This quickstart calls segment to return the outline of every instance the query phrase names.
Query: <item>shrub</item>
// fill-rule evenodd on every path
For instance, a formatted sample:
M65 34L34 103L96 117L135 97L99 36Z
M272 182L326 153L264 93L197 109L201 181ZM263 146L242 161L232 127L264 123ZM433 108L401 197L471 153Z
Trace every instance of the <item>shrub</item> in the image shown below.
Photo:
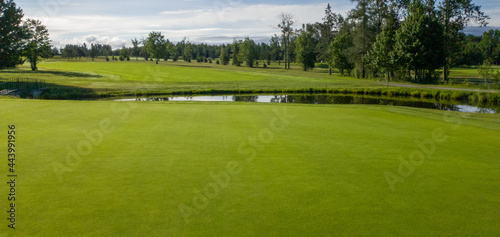
M456 91L452 93L451 98L451 99L456 100L460 100L465 98L466 96L467 95L463 92Z
M267 64L265 63L264 62L263 68L267 68Z
M324 63L318 63L316 67L319 68L328 69L329 68L328 64Z
M415 98L420 97L420 91L416 90L417 91L412 91L411 94L412 97L417 97Z
M220 63L220 61L218 60L216 60L216 64L219 65Z
M423 91L421 94L421 98L431 98L434 96L432 94L426 91Z

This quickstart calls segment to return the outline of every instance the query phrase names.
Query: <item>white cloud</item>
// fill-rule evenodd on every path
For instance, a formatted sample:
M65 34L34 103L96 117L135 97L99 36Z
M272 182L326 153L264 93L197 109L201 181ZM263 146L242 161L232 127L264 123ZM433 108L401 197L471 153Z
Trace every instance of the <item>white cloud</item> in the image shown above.
M238 2L230 2L230 4L219 4L214 7L206 9L183 10L175 11L158 11L156 15L135 17L130 15L109 16L101 15L58 15L42 18L43 23L46 24L54 41L63 44L67 42L77 43L90 42L110 43L115 47L130 43L130 38L145 36L152 31L162 31L169 40L176 41L180 40L185 36L194 41L198 40L203 41L207 39L230 39L234 37L243 37L247 36L259 38L268 37L279 32L275 27L279 21L278 15L282 12L290 12L294 17L296 22L295 27L300 28L302 23L313 23L322 20L326 3L316 4L293 4L287 5L265 4L242 4ZM336 12L344 13L350 9L351 5L343 5L339 6L333 5L332 9ZM231 42L228 40L220 43Z
M54 39L53 43L56 47L60 47L65 45L67 44L82 45L84 42L89 48L90 44L95 44L95 43L111 45L114 49L118 49L126 45L130 41L127 39L123 39L119 37L100 36L98 35L87 35L85 36L79 37L75 37L71 39L55 40Z
M164 15L179 15L190 14L188 15L203 13L203 10L179 10L177 11L163 11L159 14Z

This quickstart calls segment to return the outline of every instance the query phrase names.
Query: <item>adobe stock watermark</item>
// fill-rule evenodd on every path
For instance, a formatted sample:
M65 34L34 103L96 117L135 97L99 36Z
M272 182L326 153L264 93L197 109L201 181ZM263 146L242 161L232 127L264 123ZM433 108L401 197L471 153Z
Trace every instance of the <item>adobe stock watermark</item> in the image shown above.
M184 218L185 224L189 224L191 216L199 214L204 209L208 207L211 200L218 197L230 184L232 179L236 176L241 173L244 167L244 161L250 163L256 158L259 151L263 151L267 145L271 144L275 138L277 133L281 132L290 124L290 120L296 117L287 113L286 106L284 106L282 111L273 108L274 117L269 121L269 126L260 130L256 136L250 136L246 141L242 141L237 148L237 153L247 158L243 161L233 160L226 163L225 169L216 173L210 172L210 180L202 189L196 188L193 189L194 194L191 203L186 204L182 203L178 206L181 216Z
M216 13L220 20L221 20L225 18L226 13L230 12L243 4L243 1L241 0L215 0L213 4L213 11Z
M57 15L59 13L61 4L58 0L38 0L38 3L41 8L45 13L47 17L49 17Z
M85 129L81 131L83 138L82 140L72 146L68 145L66 147L67 152L65 158L65 162L52 162L52 167L55 174L61 184L63 181L63 175L66 173L70 173L77 169L81 164L84 158L92 154L95 148L97 148L103 141L106 135L110 134L115 130L117 122L126 120L130 114L130 110L135 108L138 106L136 103L128 102L122 103L111 103L111 110L116 117L110 118L102 118L93 129L87 130Z
M436 150L437 146L447 141L448 137L442 128L437 128L432 131L430 138L422 140L415 140L416 148L409 154L407 158L401 155L399 157L399 164L396 172L385 171L384 176L388 185L393 193L396 189L396 184L405 182L416 170L416 168L422 166L427 159L431 159L433 154ZM448 123L453 123L452 127L453 131L459 129L462 124L462 118L469 116L465 113L454 113L447 111L443 116L443 120Z

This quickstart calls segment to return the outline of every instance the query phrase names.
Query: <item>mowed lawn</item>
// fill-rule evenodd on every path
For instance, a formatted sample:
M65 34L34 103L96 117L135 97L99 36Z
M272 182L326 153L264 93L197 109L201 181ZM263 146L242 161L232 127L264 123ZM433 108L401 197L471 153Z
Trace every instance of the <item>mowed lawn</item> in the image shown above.
M7 124L15 124L17 133L17 222L15 231L7 228L7 184L2 185L0 206L3 214L0 236L296 236L327 236L350 235L409 236L460 235L497 236L500 232L500 119L498 115L470 114L410 108L373 106L249 104L245 103L149 103L129 102L0 100L0 144L6 147ZM0 174L6 182L7 159L2 159ZM0 149L0 157L7 157L6 149ZM393 190L387 177L393 182Z
M166 91L220 89L291 89L337 87L345 88L356 87L381 87L373 81L361 80L340 76L339 74L329 75L326 69L316 69L311 72L302 72L297 65L293 70L284 70L276 63L267 68L258 68L238 67L230 65L220 65L204 63L187 63L182 61L178 62L160 62L157 66L155 62L141 61L113 61L107 62L101 59L94 62L90 60L72 60L52 59L39 63L39 71L32 72L28 64L22 66L16 69L0 71L0 78L26 78L41 79L52 84L96 89L125 90L133 91L148 90Z

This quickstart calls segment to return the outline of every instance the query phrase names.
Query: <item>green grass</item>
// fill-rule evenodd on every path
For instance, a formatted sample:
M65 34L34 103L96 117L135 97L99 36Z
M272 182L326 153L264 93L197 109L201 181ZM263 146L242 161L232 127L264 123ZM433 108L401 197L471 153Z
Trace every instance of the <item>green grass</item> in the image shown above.
M114 61L106 62L102 57L93 62L89 59L75 60L67 60L56 57L39 64L39 70L35 72L31 71L29 65L23 65L15 69L1 70L0 79L6 79L27 78L45 80L51 90L46 92L44 98L59 99L70 99L95 97L154 94L191 93L214 91L233 93L237 91L266 92L271 93L282 91L289 93L295 91L303 91L312 88L324 90L331 90L346 89L351 92L360 89L382 89L386 87L383 78L367 80L356 79L352 77L342 76L334 70L333 76L328 74L328 68L321 64L314 70L305 72L301 70L300 66L292 64L292 70L285 70L277 63L273 63L267 68L258 67L254 68L218 65L214 63L190 63L182 62L162 61L157 65L153 62L141 60L122 61ZM488 89L497 88L490 85L485 85L475 69L465 68L452 69L450 84L416 85L422 89L433 89L444 91L450 87L455 88L462 88L466 87ZM396 83L394 89L405 85ZM469 81L466 85L465 80ZM413 88L409 90L417 90Z
M135 236L139 235L166 236L317 236L359 235L400 236L468 235L493 236L500 234L500 189L498 185L500 178L500 115L473 114L384 106L348 106L290 105L235 103L141 103L8 100L0 100L1 115L0 144L6 145L7 124L15 124L17 128L18 208L17 231L6 229L7 221L3 218L0 236ZM406 159L419 148L414 141L429 141L440 130L447 138L445 142L436 142L435 151L392 191L384 176L387 171L398 175L399 157ZM210 174L225 171L231 162L237 162L241 171L236 175L231 176L227 186L189 217L188 224L179 210L180 203L193 207L193 197L214 181ZM94 132L102 121L111 123L112 129L103 135L102 142L92 146L90 154L67 160L68 151L89 140L82 131ZM271 139L256 152L254 159L248 162L251 150L249 139L263 135L267 140L276 111L284 111L293 116L281 131L274 131ZM63 173L60 181L54 171L54 164L67 166L72 171ZM6 181L7 161L3 158L0 174ZM7 199L1 197L0 207L6 218ZM7 188L4 183L1 194L6 197ZM6 149L1 149L0 156L6 158Z
M53 59L39 63L39 72L31 72L28 64L13 70L3 70L0 78L34 78L46 80L46 82L58 85L89 88L102 90L106 89L113 90L139 91L143 90L154 91L179 91L215 89L286 89L338 87L381 87L377 83L364 80L359 80L338 75L330 76L325 69L319 69L312 72L302 72L297 65L292 71L279 68L277 63L266 69L262 68L253 68L219 65L206 63L162 62L158 65L153 62L138 61L133 60L129 62L106 62L101 59L94 62L87 60L67 60Z

